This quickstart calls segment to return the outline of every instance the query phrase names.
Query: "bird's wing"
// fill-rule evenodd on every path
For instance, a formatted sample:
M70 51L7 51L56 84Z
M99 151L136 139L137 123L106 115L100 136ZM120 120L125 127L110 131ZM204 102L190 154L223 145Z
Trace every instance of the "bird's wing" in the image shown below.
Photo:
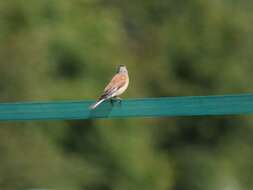
M116 74L112 79L109 84L105 87L104 92L102 96L106 96L111 95L120 88L125 85L127 80L127 76L126 76L123 74Z

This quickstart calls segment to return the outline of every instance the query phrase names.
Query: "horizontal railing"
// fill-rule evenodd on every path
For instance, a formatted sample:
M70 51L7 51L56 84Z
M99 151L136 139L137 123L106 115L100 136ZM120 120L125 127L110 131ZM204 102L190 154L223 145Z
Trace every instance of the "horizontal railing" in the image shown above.
M139 99L127 99L120 102L114 101L111 105L110 101L104 102L96 110L90 110L89 107L94 101L81 101L37 102L15 103L4 103L0 104L0 120L4 121L23 120L61 120L84 119L109 118L118 118L141 117L158 117L181 116L225 115L249 114L253 113L253 94L238 94L240 95L210 96L198 96L176 97L149 98Z

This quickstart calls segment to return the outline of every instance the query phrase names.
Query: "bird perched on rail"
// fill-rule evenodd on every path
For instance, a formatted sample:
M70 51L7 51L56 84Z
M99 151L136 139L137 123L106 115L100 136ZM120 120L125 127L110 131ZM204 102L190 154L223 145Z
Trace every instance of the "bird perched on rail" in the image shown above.
M126 66L122 65L121 64L118 68L117 72L110 82L105 88L103 93L100 97L95 103L90 106L90 109L94 109L100 105L103 102L110 99L115 98L121 100L118 96L120 95L127 89L129 82L128 70L127 70Z

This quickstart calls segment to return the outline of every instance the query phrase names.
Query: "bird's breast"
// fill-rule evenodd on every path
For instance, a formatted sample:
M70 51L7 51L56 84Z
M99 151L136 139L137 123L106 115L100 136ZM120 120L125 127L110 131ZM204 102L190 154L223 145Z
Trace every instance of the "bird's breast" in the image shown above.
M129 79L127 76L125 80L126 80L126 81L124 85L120 88L118 90L116 94L116 96L118 96L122 94L128 87L129 83Z

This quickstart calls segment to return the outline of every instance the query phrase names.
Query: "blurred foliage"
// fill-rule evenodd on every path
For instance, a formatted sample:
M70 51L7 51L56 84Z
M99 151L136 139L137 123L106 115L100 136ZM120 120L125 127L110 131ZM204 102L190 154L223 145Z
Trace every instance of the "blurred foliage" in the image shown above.
M193 0L124 1L106 0L74 0L70 1L58 0L14 0L0 2L0 102L87 99L97 97L114 72L118 64L126 64L130 74L130 86L124 97L147 97L224 94L251 92L252 87L253 55L251 51L253 47L252 1L218 0L209 1ZM253 174L252 153L253 138L252 117L247 116L205 117L101 120L93 121L9 122L0 122L0 189L36 189L40 188L53 189L93 190L134 189L178 190L223 189L252 189L253 185L251 178Z

